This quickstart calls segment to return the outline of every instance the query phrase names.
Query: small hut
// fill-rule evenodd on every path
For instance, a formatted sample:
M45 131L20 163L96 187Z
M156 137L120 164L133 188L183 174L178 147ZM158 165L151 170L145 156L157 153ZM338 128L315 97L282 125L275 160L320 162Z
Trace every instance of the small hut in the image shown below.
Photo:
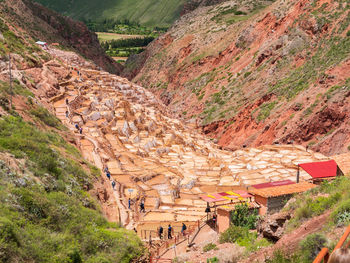
M255 201L260 205L259 212L260 215L271 214L277 212L284 207L286 201L288 201L295 193L299 193L304 192L313 188L317 185L307 182L294 183L286 182L277 186L273 186L266 184L270 187L264 187L256 188L252 187L249 191L250 194L254 195Z

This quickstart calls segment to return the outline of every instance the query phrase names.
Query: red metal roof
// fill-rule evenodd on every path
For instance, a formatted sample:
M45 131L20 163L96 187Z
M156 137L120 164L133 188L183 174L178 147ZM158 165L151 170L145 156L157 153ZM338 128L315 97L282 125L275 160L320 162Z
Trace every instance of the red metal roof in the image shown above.
M264 183L253 185L251 186L254 187L256 189L261 189L265 188L274 187L285 185L295 184L296 183L290 180L281 180L283 181L278 181L274 182Z
M316 162L299 164L299 166L305 170L312 178L320 178L335 177L337 174L337 165L335 161L333 160L328 160L330 161Z

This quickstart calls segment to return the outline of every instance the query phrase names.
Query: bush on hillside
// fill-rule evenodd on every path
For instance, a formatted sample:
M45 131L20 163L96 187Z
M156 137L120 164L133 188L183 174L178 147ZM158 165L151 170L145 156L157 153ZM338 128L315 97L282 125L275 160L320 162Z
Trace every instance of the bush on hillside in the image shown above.
M347 200L343 200L332 213L331 216L333 220L334 223L339 226L342 226L350 222L350 199L345 199Z
M266 259L265 263L300 263L301 261L300 255L298 254L288 255L285 253L279 250L277 251L275 251L272 257L273 258Z
M246 227L250 229L255 229L258 218L259 218L257 210L250 210L248 205L245 203L237 205L236 205L234 210L231 213L231 217L232 223L236 226Z
M243 227L239 226L231 225L227 230L222 233L221 234L219 239L220 243L234 243L238 241L239 240L246 239L250 239L251 237L249 230L247 227Z
M209 243L203 247L203 252L207 252L211 250L218 250L217 245L212 243Z
M207 258L207 263L218 263L219 261L217 257L212 257L214 258Z
M301 254L302 255L305 262L312 262L321 250L326 244L327 243L327 239L322 235L317 233L309 235L304 240L300 242L300 246Z
M46 109L42 107L38 107L29 111L34 116L36 117L44 123L49 126L52 127L59 129L64 129L64 127L58 118L50 114L47 109Z

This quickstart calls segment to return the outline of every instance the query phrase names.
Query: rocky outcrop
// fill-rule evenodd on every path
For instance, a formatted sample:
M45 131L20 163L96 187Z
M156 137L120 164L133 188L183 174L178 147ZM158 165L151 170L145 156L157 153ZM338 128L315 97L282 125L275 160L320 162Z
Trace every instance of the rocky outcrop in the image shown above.
M263 237L274 242L276 242L283 236L285 223L291 218L291 216L289 212L280 212L263 218L258 222L257 229L258 233Z

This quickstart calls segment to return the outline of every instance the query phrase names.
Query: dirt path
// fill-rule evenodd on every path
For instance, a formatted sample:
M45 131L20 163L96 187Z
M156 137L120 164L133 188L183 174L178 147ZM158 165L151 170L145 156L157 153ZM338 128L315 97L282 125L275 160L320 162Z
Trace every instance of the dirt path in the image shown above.
M129 229L133 229L133 220L130 220L131 216L121 201L122 197L120 191L121 187L118 182L115 189L113 190L111 183L105 176L102 176L103 182L99 187L109 187L106 190L113 199L111 203L116 203L117 205L116 209L120 211L117 213L111 213L118 216L117 221L121 221L121 225L125 226ZM61 98L59 102L54 103L54 107L57 117L63 112L68 111L68 117L64 116L60 116L63 123L72 131L76 130L73 128L74 122L71 118L73 110L71 106L81 95L81 91L79 87L78 94L72 98L65 89L59 96ZM91 156L94 163L98 168L102 170L104 166L103 162L100 157L99 148L100 148L99 143L95 139L90 136L86 134L81 135L77 133L74 133L79 141L83 139L90 141L93 146L93 151L87 154ZM50 60L43 65L43 69L41 75L42 80L40 83L45 90L49 86L50 88L48 74L49 70L47 64L51 63L54 60ZM70 81L76 81L78 78L78 76L74 70ZM69 100L68 106L64 101L68 98ZM116 221L115 217L111 221Z

